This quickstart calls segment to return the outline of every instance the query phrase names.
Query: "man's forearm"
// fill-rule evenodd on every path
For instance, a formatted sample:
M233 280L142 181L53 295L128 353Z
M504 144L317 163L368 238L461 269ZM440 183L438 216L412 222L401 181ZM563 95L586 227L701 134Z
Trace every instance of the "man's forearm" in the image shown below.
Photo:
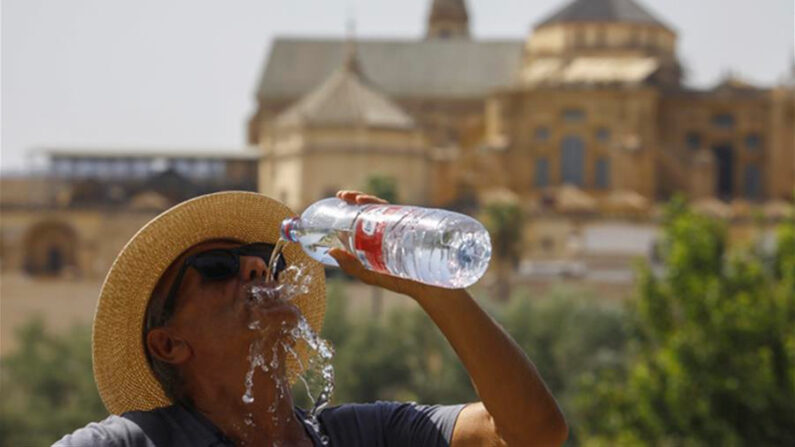
M493 418L496 426L504 438L527 440L527 435L548 431L558 432L565 431L565 423L556 402L540 377L535 367L518 345L474 300L465 290L449 290L432 287L421 287L409 293L424 309L441 330L456 352L467 370L485 407Z

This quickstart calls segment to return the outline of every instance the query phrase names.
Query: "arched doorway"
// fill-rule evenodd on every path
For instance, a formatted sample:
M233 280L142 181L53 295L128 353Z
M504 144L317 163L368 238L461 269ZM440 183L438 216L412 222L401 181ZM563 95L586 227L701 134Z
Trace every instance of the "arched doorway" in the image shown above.
M70 269L74 270L77 266L77 239L76 232L67 224L55 221L46 221L35 224L27 233L24 240L25 259L24 268L28 274L40 276L58 276Z
M585 150L585 146L581 137L577 136L566 136L563 140L561 146L561 153L560 157L561 163L561 183L579 186L584 186Z

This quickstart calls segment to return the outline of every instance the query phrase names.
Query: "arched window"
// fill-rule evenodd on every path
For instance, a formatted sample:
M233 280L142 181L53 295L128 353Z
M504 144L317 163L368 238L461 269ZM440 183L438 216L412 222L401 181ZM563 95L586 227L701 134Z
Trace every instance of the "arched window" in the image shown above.
M34 225L27 233L24 240L25 248L25 270L31 275L56 276L61 274L68 269L76 270L77 266L77 236L75 231L65 223L53 221L45 221Z
M582 138L578 136L567 136L562 140L560 160L561 158L561 178L563 184L572 184L581 187L584 183L585 147Z

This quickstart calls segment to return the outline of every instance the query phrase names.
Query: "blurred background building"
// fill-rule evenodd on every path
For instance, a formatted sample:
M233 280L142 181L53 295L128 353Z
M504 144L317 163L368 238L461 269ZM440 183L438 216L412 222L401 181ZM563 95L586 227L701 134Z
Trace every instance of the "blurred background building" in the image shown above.
M234 150L186 151L51 148L38 151L48 162L46 171L22 176L3 176L1 186L0 267L3 273L4 314L26 311L22 298L9 309L10 297L89 294L73 312L91 312L99 283L124 242L155 214L189 197L227 189L257 190L283 201L296 210L339 189L365 189L379 178L392 186L396 201L477 213L488 202L508 203L521 209L523 217L517 276L535 281L564 277L624 287L632 282L631 261L639 256L653 260L661 203L679 191L692 198L697 209L730 222L732 236L744 240L788 215L795 185L795 63L790 78L772 88L755 86L729 73L715 88L696 90L683 85L675 29L634 0L574 0L553 11L527 35L511 40L480 40L470 34L469 13L463 0L431 0L423 39L367 39L350 34L341 39L278 38L274 41L256 92L257 107L247 124L249 147Z

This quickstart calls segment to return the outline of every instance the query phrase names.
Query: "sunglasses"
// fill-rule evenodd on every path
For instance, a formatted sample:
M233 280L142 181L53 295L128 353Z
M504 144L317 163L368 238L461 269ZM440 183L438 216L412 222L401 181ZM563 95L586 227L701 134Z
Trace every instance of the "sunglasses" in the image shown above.
M169 292L164 302L163 311L163 316L172 316L176 301L176 296L187 269L191 267L199 273L203 279L213 281L222 281L236 276L240 269L240 256L250 256L262 258L267 265L269 263L274 246L267 243L253 243L239 247L212 249L189 256L183 263ZM278 276L286 267L286 261L280 252L276 265L273 278L278 280Z

